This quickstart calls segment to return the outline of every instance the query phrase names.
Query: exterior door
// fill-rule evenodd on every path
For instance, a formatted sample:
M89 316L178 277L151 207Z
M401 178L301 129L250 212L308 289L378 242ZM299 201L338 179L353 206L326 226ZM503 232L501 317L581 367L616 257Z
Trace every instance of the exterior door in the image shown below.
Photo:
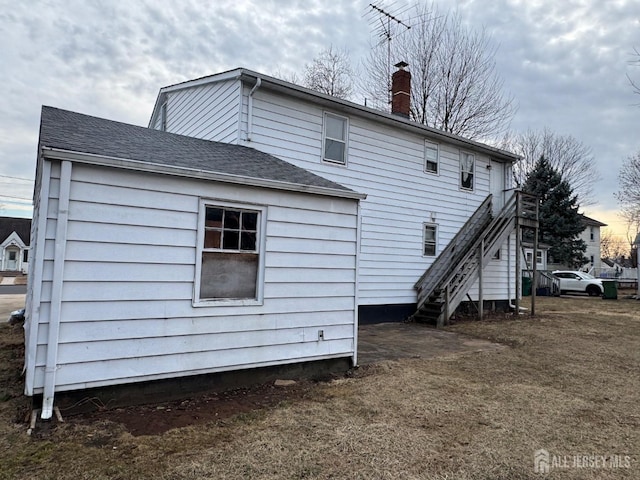
M18 270L18 260L19 250L18 250L11 248L12 249L7 249L6 254L7 254L6 269L10 271L13 271Z
M493 213L496 214L503 208L505 201L505 171L504 164L490 160L490 190L493 196Z

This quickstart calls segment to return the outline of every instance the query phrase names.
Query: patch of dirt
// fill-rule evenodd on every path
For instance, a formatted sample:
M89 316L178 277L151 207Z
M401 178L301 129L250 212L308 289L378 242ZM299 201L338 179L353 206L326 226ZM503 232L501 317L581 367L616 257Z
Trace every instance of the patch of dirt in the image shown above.
M312 396L315 383L310 381L299 381L292 385L284 386L277 386L272 383L263 384L216 393L206 394L172 402L126 407L75 415L64 419L69 423L89 425L105 420L121 424L132 436L159 435L171 429L213 422L221 422L241 414L259 413L261 411L275 407L284 403L293 402Z

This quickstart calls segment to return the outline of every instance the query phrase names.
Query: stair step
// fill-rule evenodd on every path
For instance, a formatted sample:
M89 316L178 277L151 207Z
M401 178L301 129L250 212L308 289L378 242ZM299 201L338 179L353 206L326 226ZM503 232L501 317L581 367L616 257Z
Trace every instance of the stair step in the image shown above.
M416 314L415 313L412 317L413 320L419 323L423 323L436 324L438 316L428 316Z

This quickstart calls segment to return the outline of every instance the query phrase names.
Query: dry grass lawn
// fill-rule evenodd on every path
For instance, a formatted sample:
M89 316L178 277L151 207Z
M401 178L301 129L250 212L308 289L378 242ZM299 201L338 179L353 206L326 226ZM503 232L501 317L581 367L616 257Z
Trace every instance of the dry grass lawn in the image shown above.
M253 479L505 479L640 479L640 302L630 300L606 301L590 297L538 298L538 317L462 323L448 329L505 344L508 348L489 352L387 362L361 369L354 376L314 386L307 397L225 420L170 430L162 435L133 437L122 425L110 421L108 412L92 425L69 421L28 437L24 423L14 423L19 412L23 412L23 400L16 385L21 361L18 353L19 331L4 325L0 330L1 353L0 374L0 478L15 479ZM555 466L546 477L534 472L533 456L536 449L547 449L555 460L567 460L565 467ZM573 467L574 455L608 455L606 468ZM623 468L610 468L612 455L619 455Z

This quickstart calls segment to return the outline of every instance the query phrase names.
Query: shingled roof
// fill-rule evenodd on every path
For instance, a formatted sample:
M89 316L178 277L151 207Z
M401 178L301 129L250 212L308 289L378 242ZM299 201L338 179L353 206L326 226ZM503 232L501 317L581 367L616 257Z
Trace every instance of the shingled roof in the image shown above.
M273 156L248 147L198 139L81 114L51 107L43 106L40 131L40 147L94 155L102 157L131 160L145 164L170 167L178 171L206 172L236 178L235 183L255 184L251 179L290 186L301 186L300 190L311 188L318 193L325 189L338 193L343 192L346 197L359 198L363 196L346 187L321 177Z
M31 219L26 218L8 217L0 217L0 243L4 242L8 238L11 233L16 232L24 244L28 246L30 242Z

